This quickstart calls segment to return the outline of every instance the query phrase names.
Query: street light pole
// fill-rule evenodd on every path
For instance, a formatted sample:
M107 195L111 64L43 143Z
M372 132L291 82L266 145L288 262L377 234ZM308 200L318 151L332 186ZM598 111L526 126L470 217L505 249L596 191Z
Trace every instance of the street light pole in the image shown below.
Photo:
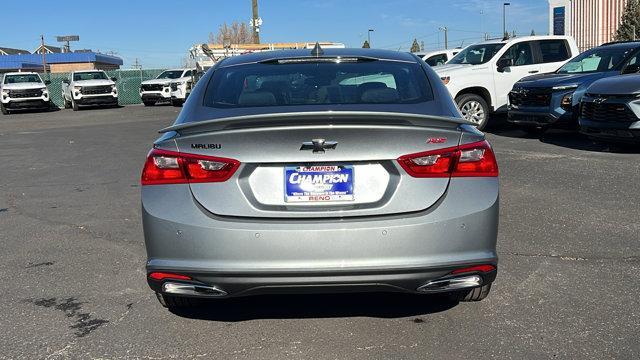
M372 31L373 33L374 29L368 29L368 34L367 32L368 37L368 41L370 48L371 46L371 42L370 35Z
M448 29L445 25L445 27L439 27L439 30L444 32L444 45L445 49L448 49Z
M508 2L504 2L503 5L503 37L506 33L506 6L508 6L511 4Z

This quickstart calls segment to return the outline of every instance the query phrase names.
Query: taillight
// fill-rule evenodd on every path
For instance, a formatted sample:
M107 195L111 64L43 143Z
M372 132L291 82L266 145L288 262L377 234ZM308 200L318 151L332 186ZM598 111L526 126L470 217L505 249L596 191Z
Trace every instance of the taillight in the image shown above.
M452 271L451 274L458 274L472 272L480 272L485 273L490 272L496 270L496 268L494 265L486 264L484 265L479 265L463 268L457 269Z
M148 277L155 280L173 279L180 280L191 280L191 277L184 275L176 274L172 273L158 272L153 272L149 274L148 273Z
M454 147L400 156L397 161L408 174L414 177L428 178L447 177L494 177L498 176L498 166L492 149L487 141L482 141Z
M149 152L142 172L141 181L142 185L173 184L188 183L221 182L228 180L235 172L238 168L240 164L237 160L210 156L183 153L158 149L154 149Z

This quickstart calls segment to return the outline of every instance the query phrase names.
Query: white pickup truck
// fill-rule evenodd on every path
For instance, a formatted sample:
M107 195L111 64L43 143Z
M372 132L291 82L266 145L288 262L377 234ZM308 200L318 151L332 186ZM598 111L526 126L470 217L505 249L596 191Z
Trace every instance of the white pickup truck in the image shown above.
M479 129L483 129L488 122L490 113L506 111L509 93L516 82L522 78L533 74L553 72L569 60L580 53L573 38L568 36L528 36L497 40L492 40L468 46L461 51L444 65L433 68L444 83L457 104L463 117L475 123Z
M182 106L188 97L195 82L194 77L196 73L196 69L186 69L186 70L179 79L175 79L170 83L171 103L174 106Z
M100 70L84 70L80 71L75 71L71 73L69 78L62 81L62 95L65 108L71 108L76 111L83 105L91 105L114 106L118 106L118 94L115 82L115 78L110 79L104 71Z
M172 100L172 93L171 84L175 81L179 81L186 77L191 78L192 69L170 69L164 71L154 79L143 81L140 87L140 96L144 105L147 106L152 106L160 102Z
M31 72L17 72L13 73L6 73L2 78L0 85L0 109L3 115L7 115L12 111L18 109L32 109L49 110L51 106L50 96L47 87L49 81L43 82L39 74Z

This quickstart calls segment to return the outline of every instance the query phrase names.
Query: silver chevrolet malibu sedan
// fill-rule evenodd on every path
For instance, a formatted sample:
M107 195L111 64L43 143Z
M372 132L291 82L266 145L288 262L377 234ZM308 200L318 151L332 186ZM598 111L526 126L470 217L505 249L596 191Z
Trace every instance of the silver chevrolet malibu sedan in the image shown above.
M460 301L479 301L487 296L497 273L496 245L499 201L498 168L493 150L482 133L463 120L442 81L420 58L408 53L366 49L323 49L317 46L312 50L263 52L222 59L199 80L174 125L164 129L148 155L142 173L142 213L147 254L147 281L163 306L171 308L191 306L203 298L223 298L258 294L360 291L390 291L420 294L444 293Z

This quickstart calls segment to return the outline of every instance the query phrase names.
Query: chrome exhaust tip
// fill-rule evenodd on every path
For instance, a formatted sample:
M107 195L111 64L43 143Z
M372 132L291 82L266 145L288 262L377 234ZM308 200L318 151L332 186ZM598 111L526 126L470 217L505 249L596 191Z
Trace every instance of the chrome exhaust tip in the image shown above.
M417 291L426 293L433 292L441 292L450 291L481 286L483 282L482 277L478 275L471 275L467 276L455 277L450 278L434 280L430 281L423 285L417 288Z
M228 295L225 291L215 286L211 286L194 284L185 283L169 282L165 282L162 286L162 290L164 293L171 294L191 296L198 297L222 297Z

